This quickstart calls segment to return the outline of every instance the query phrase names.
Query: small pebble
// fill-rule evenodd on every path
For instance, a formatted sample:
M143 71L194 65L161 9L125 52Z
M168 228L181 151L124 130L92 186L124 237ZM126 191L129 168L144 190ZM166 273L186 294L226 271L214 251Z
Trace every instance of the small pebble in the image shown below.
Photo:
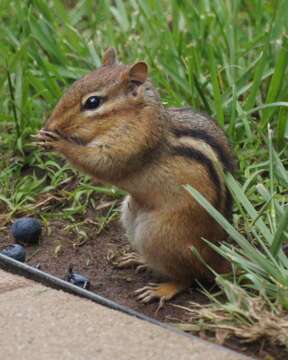
M38 242L41 234L41 223L38 219L26 217L25 217L15 220L15 221L11 227L11 231L17 243L26 244L34 244Z
M8 247L1 251L1 254L5 255L14 259L21 262L25 262L26 257L26 253L25 249L22 245L16 244L12 244L8 246Z

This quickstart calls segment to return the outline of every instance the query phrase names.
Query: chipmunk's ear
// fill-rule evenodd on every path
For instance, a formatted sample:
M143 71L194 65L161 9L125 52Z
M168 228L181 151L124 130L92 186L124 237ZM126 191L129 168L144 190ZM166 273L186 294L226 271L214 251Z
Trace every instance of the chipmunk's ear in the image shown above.
M110 65L112 65L116 63L117 61L117 57L116 50L113 48L109 48L105 50L103 58L102 63L103 66Z
M139 85L143 84L146 80L148 76L148 65L144 62L140 61L142 62L138 62L131 66L128 72L128 80Z

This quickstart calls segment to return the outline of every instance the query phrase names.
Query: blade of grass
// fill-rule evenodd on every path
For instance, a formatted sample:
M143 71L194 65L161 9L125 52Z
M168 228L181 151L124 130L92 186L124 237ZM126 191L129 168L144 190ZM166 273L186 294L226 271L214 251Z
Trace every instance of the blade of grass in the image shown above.
M255 225L260 231L264 236L267 242L270 243L272 242L272 235L270 231L264 222L261 218L258 218L258 214L257 212L245 194L241 188L239 184L233 177L231 174L227 174L225 178L228 187L231 192L234 193L237 198L242 205L245 209L253 221L257 218L259 219L255 222Z
M13 88L11 76L9 71L7 67L6 73L7 72L8 85L10 98L11 100L11 105L14 119L16 132L16 142L20 135L20 127L18 119L16 106L14 92L14 88Z
M283 40L283 44L278 56L277 63L276 62L274 73L270 82L267 95L265 102L267 104L274 103L277 98L277 96L281 89L285 76L284 76L288 61L287 40L285 37ZM272 115L273 115L274 109L265 109L262 116L261 123L261 127L266 127Z
M248 97L247 97L243 107L245 111L249 111L255 104L256 102L256 98L258 94L259 88L262 81L262 77L267 63L266 52L264 48L261 55L261 59L257 65L252 82L252 86L250 89Z
M222 106L222 101L218 79L216 63L213 51L211 44L208 44L208 55L210 70L211 79L212 83L214 100L215 105L216 117L220 126L223 127L224 125L224 114Z
M277 230L274 236L271 246L271 250L272 254L276 257L278 254L280 250L282 245L288 238L288 234L284 232L286 232L288 228L288 207L287 206L284 212L284 213L280 219Z

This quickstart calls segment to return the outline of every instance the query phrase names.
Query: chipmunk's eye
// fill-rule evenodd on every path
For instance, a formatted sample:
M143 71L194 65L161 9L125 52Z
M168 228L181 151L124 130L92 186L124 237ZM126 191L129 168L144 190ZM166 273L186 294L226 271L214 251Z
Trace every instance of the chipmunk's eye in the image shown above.
M95 96L90 96L85 102L83 105L83 109L86 110L91 110L95 109L101 105L102 99L102 97L97 96L93 95Z

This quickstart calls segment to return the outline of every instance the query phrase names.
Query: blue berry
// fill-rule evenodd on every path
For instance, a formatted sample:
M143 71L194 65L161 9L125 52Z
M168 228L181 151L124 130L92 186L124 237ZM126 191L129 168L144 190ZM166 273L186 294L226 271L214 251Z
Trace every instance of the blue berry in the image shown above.
M1 254L5 255L14 259L21 262L25 262L26 254L25 248L21 245L17 244L12 244L8 246L8 247L1 251Z
M16 241L16 242L24 244L30 244L37 243L39 240L41 233L41 224L39 220L32 218L27 217L23 217L16 220L13 224L11 228L12 235L13 235Z

